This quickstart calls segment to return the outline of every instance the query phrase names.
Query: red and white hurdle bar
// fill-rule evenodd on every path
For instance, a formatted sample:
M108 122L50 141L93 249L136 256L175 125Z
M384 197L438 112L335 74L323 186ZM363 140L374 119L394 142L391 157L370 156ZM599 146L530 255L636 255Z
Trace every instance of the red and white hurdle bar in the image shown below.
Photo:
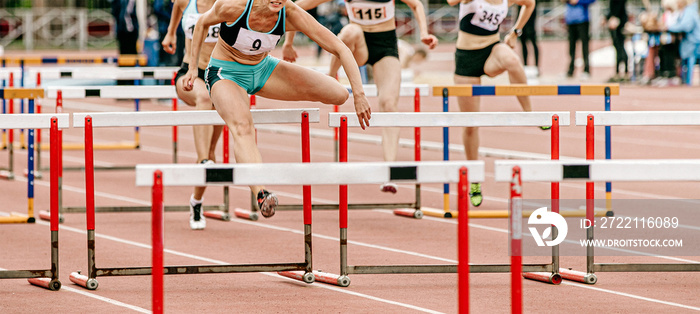
M495 112L491 113L483 112L455 112L451 113L437 112L429 112L405 113L373 113L370 122L370 127L415 127L419 136L421 127L503 127L526 126L551 126L552 158L558 158L559 126L566 126L570 124L570 112ZM398 204L349 204L350 209L361 208L386 208L393 209L396 215L418 218L422 217L424 211L427 215L443 217L444 213L433 209L421 208L420 184L416 184L415 202ZM329 113L329 127L340 127L340 118L348 113ZM493 218L493 214L482 211L470 210L470 216L474 218ZM347 127L360 127L357 117L348 115L347 120ZM415 155L416 161L420 161L420 141L418 137L415 142ZM456 217L457 213L450 213L450 217ZM450 206L447 200L444 205Z
M483 180L485 164L481 161L461 162L454 162L354 163L277 163L222 165L138 165L136 173L136 186L154 186L154 191L158 191L156 184L179 186L214 185L264 185L268 184L281 185L340 185L339 203L341 207L341 253L345 248L347 237L347 184L369 184L387 182L422 182L426 183L445 182L461 182L466 185L467 171L469 167L473 179ZM306 263L307 267L302 274L293 270L277 271L282 275L311 282L315 280L328 280L335 284L349 283L349 278L345 277L312 271L311 240L311 214L310 193L304 193L305 206L304 211ZM154 279L154 303L156 298L162 298L162 279ZM162 256L162 251L154 254L154 267L159 267ZM162 199L153 201L155 211L162 211ZM153 248L161 248L162 244L154 243ZM155 219L154 224L162 223L161 219ZM153 230L160 230L159 226L154 226ZM268 271L266 268L257 271ZM430 265L423 265L429 267L435 267ZM158 241L158 237L153 238Z
M620 181L700 181L700 160L665 159L661 160L645 160L598 160L564 161L500 160L495 161L495 181L510 181L509 172L516 166L520 167L522 181L535 182L551 182L574 181L590 183L597 182ZM586 272L575 271L564 268L559 269L562 278L592 284L598 282L594 272L692 272L700 271L700 263L609 263L595 264L592 246L587 246L587 268ZM593 212L593 196L587 189L586 198L586 211ZM593 232L588 231L586 240L593 241Z
M51 161L52 165L51 169L50 188L50 205L51 217L50 221L51 243L51 269L45 270L0 270L0 279L21 278L27 278L31 284L43 287L52 290L59 290L61 286L58 276L59 269L58 218L58 174L57 176L59 158L60 144L58 133L59 128L67 128L69 124L69 118L68 114L19 114L10 116L0 115L0 127L15 128L26 128L31 130L35 129L46 128L50 128L50 140L55 144L50 153ZM32 207L33 189L33 169L30 168L29 177L30 210L28 214L33 219ZM33 149L33 139L30 135L29 145ZM30 149L29 155L31 161L32 154ZM5 89L3 93L9 93ZM28 217L24 217L25 223Z
M86 204L88 256L88 274L86 275L75 272L71 274L70 279L77 284L92 290L96 289L98 285L96 277L102 275L115 275L109 271L95 266L95 246L94 231L95 225L94 182L93 155L91 147L93 127L131 127L136 125L143 126L199 125L204 124L224 125L223 121L216 111L164 111L162 112L128 112L106 113L77 113L73 115L74 122L73 126L78 128L85 127L86 163ZM301 123L305 121L308 128L308 121L318 122L320 118L319 110L315 108L308 109L275 109L255 110L251 111L254 123L268 124L273 123ZM224 200L225 204L216 210L209 210L204 212L204 216L224 220L229 220L228 186L224 186ZM137 211L153 210L152 208L134 207L130 210ZM182 207L169 207L173 210L187 210L188 206ZM223 166L227 166L228 157L225 153ZM309 206L309 215L308 219L310 222L310 202L303 207ZM211 184L194 184L191 186L203 186ZM100 211L109 211L109 207ZM235 212L237 216L242 214ZM128 271L123 275L129 275ZM308 196L310 200L310 189Z

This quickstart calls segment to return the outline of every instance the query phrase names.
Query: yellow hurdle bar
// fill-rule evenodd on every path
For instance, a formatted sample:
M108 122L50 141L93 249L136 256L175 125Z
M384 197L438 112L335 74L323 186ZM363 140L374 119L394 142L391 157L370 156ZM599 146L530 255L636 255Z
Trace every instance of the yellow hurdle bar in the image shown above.
M469 218L509 218L508 210L468 210ZM446 212L436 209L428 208L421 208L423 215L442 218L458 218L458 212L448 212L452 215L447 217ZM569 211L563 211L559 214L564 217L586 217L586 210L571 210ZM594 216L598 217L612 216L612 212L605 210L594 210ZM530 216L533 211L523 211L523 217L526 218Z
M17 223L27 223L31 221L31 222L35 221L33 216L30 221L30 216L13 212L10 214L4 213L0 213L0 224Z
M36 88L2 88L0 91L0 99L29 99L44 98L44 89Z
M619 95L619 84L578 85L533 85L519 84L491 86L473 85L466 84L462 85L433 86L433 96L443 96L443 89L447 88L448 92L448 96L545 96L568 95L605 95L605 88L609 86L611 95Z

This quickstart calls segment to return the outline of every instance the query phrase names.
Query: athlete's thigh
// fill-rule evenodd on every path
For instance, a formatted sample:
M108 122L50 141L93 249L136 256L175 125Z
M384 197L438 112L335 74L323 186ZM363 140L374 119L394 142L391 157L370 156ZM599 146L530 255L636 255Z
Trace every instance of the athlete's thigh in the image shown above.
M464 96L462 97L458 97L458 102L461 112L480 112L480 97L472 97ZM454 80L455 84L464 84L475 85L480 84L481 80L480 77L469 77L465 76L455 75Z
M332 104L342 103L348 98L348 90L334 79L320 72L300 66L286 62L279 62L275 69L261 90L256 94L264 97L274 99L292 101L317 101Z
M244 89L232 81L223 79L218 81L212 86L210 95L211 99L215 105L215 109L230 128L232 124L248 123L252 124L252 117L250 111L248 95Z
M500 43L493 47L491 52L484 65L484 73L492 77L497 75L508 69L507 68L510 63L512 66L512 62L519 62L519 58L515 52L515 51L505 44Z
M399 96L401 80L401 68L399 59L392 56L383 58L374 64L373 69L374 79L378 92L378 97L380 101L380 105L392 103L397 105ZM393 109L391 108L382 108L385 109Z
M368 58L368 48L365 40L364 33L362 29L359 25L350 23L343 27L340 32L337 36L348 46L352 53L358 65L361 66L367 62Z

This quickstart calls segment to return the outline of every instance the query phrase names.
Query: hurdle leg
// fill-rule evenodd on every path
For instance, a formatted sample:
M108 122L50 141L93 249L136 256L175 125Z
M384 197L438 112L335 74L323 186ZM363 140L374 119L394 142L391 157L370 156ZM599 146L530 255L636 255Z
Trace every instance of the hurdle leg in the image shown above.
M421 219L424 215L421 207L421 185L417 183L415 186L415 203L413 208L400 208L393 211L395 215L400 216L408 217L417 219ZM414 127L414 161L421 161L421 149L420 140L421 134L420 127ZM414 112L420 112L420 89L415 87L414 100Z
M522 188L520 168L516 165L513 170L512 180L510 186L511 193L510 202L510 239L511 245L510 249L511 257L511 305L512 313L522 313Z
M223 198L224 208L223 210L203 211L203 215L208 218L211 218L226 221L230 221L231 217L229 211L229 187L224 185L223 190ZM229 138L228 129L225 125L222 130L223 142L223 163L228 165L230 156L229 155ZM250 217L251 213L244 211L239 214L248 217L239 217L251 220L257 220L257 213L253 219Z

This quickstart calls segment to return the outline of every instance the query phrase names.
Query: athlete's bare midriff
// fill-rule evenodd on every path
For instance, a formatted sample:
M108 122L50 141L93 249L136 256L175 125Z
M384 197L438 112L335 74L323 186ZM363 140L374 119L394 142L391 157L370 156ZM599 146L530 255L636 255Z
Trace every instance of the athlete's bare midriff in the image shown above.
M476 35L467 33L459 30L456 44L456 48L464 50L476 50L481 49L487 47L492 44L500 41L500 35L496 34L485 36Z
M247 55L242 53L236 49L232 47L226 43L220 38L213 51L211 56L216 59L224 61L233 61L241 64L250 65L256 65L265 58L269 54L266 52L254 55Z
M355 24L361 27L364 32L368 32L373 33L378 32L382 32L394 30L396 29L395 24L395 20L393 17L392 19L375 25L365 25Z

